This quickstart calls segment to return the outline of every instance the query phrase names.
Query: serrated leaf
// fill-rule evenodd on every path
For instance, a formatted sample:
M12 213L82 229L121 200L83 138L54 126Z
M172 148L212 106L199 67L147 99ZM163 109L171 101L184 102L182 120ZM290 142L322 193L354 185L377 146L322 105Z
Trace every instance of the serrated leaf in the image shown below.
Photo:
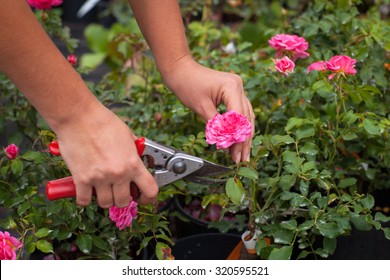
M258 178L258 173L255 169L248 167L240 167L237 173L239 175L253 180L257 180Z
M282 229L284 230L277 230L273 235L273 240L275 243L284 244L289 244L291 243L294 236L294 232L290 230Z
M361 202L363 206L367 209L372 209L374 207L375 201L374 197L370 194L367 194L367 196L365 198L361 199Z
M18 159L14 159L13 161L12 159L11 165L11 169L12 173L18 176L19 175L23 172L24 166L22 161Z
M383 229L386 239L390 240L390 228L385 228Z
M308 220L298 226L298 230L301 231L305 231L313 227L314 225L314 220Z
M86 254L90 253L92 246L92 237L88 234L80 234L76 239L76 244L80 251Z
M380 135L380 128L374 124L374 122L368 119L364 119L363 122L363 126L367 133L368 133L372 135Z
M296 183L296 176L290 175L283 175L280 177L279 184L279 185L283 191L289 191L292 186Z
M312 155L312 156L317 154L318 153L318 149L316 145L315 144L311 142L306 142L304 146L299 149L299 152L308 155Z
M330 239L335 238L344 232L343 231L343 230L339 228L339 227L336 223L332 222L327 222L329 223L322 223L318 224L318 228L321 234L325 237L332 238Z
M27 152L23 154L22 158L33 161L37 164L44 162L45 158L45 154L41 152L33 151L27 151Z
M285 145L290 144L295 142L295 141L291 136L287 135L273 135L271 138L271 142L274 146Z
M344 188L348 187L353 186L357 183L357 179L352 177L351 178L341 179L338 185L339 188Z
M311 137L315 135L315 129L311 126L304 126L302 127L297 129L295 133L297 137L297 140L302 140L300 139Z
M51 243L45 240L38 240L36 243L36 248L41 251L45 253L52 253L53 251L53 247Z
M53 231L47 228L42 228L38 230L35 234L36 237L38 238L42 238L47 236Z
M291 257L292 251L292 247L290 246L283 246L285 247L277 248L273 249L270 254L268 259L271 260L289 260Z
M337 239L333 239L327 238L325 237L323 241L323 249L329 254L327 255L331 255L335 252L337 244Z
M390 220L390 216L386 216L382 213L381 212L377 212L375 215L375 219L376 221L385 222L389 222Z
M241 181L236 178L229 178L227 182L226 183L225 190L227 195L231 200L233 203L237 204L241 204L241 202L245 194L245 189L244 189L242 184Z
M291 131L293 128L303 126L301 125L305 124L305 120L303 119L298 118L294 117L293 117L289 119L286 125L285 130L286 131Z
M279 225L283 228L291 231L295 231L297 228L297 221L295 219L291 219L293 220L283 221Z
M372 229L373 228L372 224L370 224L366 221L366 217L365 215L361 215L353 214L351 217L351 221L355 227L357 229L361 231L368 231Z

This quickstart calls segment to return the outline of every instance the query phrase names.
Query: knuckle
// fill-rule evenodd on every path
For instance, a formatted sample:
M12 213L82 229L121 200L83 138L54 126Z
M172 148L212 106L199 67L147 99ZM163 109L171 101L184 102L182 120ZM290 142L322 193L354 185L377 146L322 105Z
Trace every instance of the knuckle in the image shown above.
M241 77L239 75L235 74L231 74L229 79L228 82L231 86L241 87L243 86L243 82Z

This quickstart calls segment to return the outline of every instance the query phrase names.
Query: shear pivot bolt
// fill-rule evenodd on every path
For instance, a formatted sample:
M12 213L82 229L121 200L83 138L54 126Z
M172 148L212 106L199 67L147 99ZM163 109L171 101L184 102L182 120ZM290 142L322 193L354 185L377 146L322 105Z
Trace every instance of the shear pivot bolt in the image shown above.
M173 167L173 171L177 174L181 174L185 172L186 170L186 164L184 162L180 161L175 163L174 163Z

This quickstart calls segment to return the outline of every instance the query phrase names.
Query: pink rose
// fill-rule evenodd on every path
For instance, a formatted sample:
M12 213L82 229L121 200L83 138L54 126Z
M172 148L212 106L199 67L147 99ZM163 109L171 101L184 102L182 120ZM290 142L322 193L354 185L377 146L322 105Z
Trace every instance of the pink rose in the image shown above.
M295 63L286 56L281 59L279 59L273 60L275 64L275 68L281 73L282 73L287 76L289 73L293 73L295 67Z
M314 70L315 71L322 71L326 70L326 65L324 61L317 61L319 62L315 62L309 65L307 69L307 73L309 73Z
M16 259L16 255L15 251L22 247L23 244L17 239L16 238L11 236L7 231L3 232L0 231L0 260L14 260Z
M16 158L18 154L19 150L18 146L15 145L15 144L11 144L9 145L4 149L5 151L5 153L8 158L12 160Z
M32 7L34 7L38 9L47 10L51 9L53 6L57 6L62 4L63 1L61 0L27 0L28 4Z
M277 34L268 41L269 45L273 48L277 50L276 57L278 58L284 55L288 55L294 61L299 58L307 58L310 54L306 52L309 46L308 42L302 37L296 35L282 34Z
M112 221L116 223L116 227L120 230L122 230L127 227L130 227L134 218L135 218L138 212L138 203L132 200L128 206L123 208L119 208L115 206L110 207L109 210L109 217Z
M332 79L337 73L341 73L343 75L347 74L348 75L355 75L356 73L355 66L356 60L344 55L339 55L332 57L329 61L325 61L326 69L331 71L334 73L330 75L329 74L328 80Z
M77 63L77 58L74 54L70 54L67 58L68 62L73 66L75 66Z
M239 143L243 142L252 135L252 127L250 122L245 116L234 111L229 111L223 114L217 114L211 119L207 122L206 129L206 142L209 144L216 144L217 149L227 148L235 143Z

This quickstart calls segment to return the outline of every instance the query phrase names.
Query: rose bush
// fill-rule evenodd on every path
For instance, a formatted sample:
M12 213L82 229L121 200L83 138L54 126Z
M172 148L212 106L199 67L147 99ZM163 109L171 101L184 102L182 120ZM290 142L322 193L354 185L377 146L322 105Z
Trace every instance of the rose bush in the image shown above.
M219 70L234 72L241 76L256 115L255 131L250 162L235 164L229 155L219 149L241 140L236 134L242 127L242 136L250 129L244 124L241 128L237 121L227 122L228 126L211 128L181 104L163 83L144 40L126 10L116 2L110 11L119 20L108 28L93 23L84 32L92 52L80 56L75 66L85 76L89 86L100 100L131 126L135 133L222 165L230 166L235 171L223 177L227 183L211 187L179 181L160 189L159 201L165 201L175 195L185 195L187 203L194 197L201 199L201 207L216 206L210 226L226 231L233 228L258 235L255 251L259 259L327 258L336 252L338 237L350 234L354 230L381 230L389 240L388 214L378 202L381 196L378 192L388 189L388 172L390 165L389 137L389 70L390 32L379 2L364 9L358 1L307 1L297 7L295 0L269 3L265 1L243 1L239 4L204 5L203 1L181 1L189 42L195 59L206 66ZM0 76L1 111L0 128L4 132L11 122L16 131L2 145L14 144L20 148L7 156L5 149L0 149L0 198L1 212L0 227L25 244L18 251L18 258L26 258L38 251L60 258L120 259L142 257L143 250L151 246L159 259L173 259L170 248L173 244L171 231L174 213L159 212L157 206L149 205L128 209L130 214L121 217L99 208L94 203L84 208L76 206L73 198L47 202L44 192L45 181L68 176L69 172L61 158L50 153L50 144L55 138L42 120L9 80ZM74 53L75 42L59 23L56 9L35 11L38 18L52 36L58 36L65 41L69 54ZM98 82L88 80L88 67L94 68L103 63L109 64L109 72ZM219 14L232 15L234 22L216 22ZM240 216L238 223L224 223L224 217ZM218 119L227 112L222 105Z

